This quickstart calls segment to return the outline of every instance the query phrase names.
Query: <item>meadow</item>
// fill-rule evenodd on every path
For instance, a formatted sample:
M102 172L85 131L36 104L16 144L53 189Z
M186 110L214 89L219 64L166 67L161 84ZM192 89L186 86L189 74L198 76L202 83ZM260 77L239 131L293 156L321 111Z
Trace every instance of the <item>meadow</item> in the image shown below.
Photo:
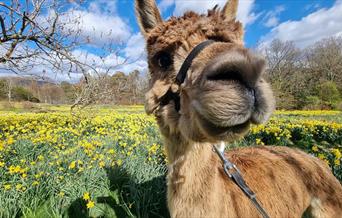
M39 105L39 107L27 108L14 107L10 110L0 109L0 217L167 217L165 180L167 160L165 156L160 135L154 117L145 115L142 106L118 107L94 107L70 112L69 106L55 106ZM318 157L327 163L336 177L342 182L341 154L342 150L342 113L338 111L276 111L268 124L252 127L249 135L229 147L261 145L282 145L300 148Z

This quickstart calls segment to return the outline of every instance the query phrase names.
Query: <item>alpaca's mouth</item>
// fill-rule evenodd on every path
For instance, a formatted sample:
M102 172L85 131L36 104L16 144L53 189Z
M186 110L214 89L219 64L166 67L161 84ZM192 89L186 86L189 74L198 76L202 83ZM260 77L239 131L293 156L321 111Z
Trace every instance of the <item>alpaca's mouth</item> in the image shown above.
M231 126L219 126L200 115L199 114L198 120L200 129L212 138L217 138L215 139L222 138L220 139L226 138L227 135L231 136L228 138L231 138L233 134L234 135L240 135L245 133L249 130L250 122L248 118L245 122Z
M245 99L246 101L246 106L251 110L249 111L253 111L258 104L257 105L257 100L256 93L255 89L249 86L243 81L239 79L219 79L215 80L207 81L212 83L216 86L220 88L220 89L227 90L227 95L229 95L229 92L232 92L231 89L236 87L241 94L241 98Z
M246 94L249 98L252 104L256 104L255 90L254 89L248 81L244 80L239 72L231 71L224 71L222 72L218 72L210 73L206 75L206 82L210 82L217 83L217 85L223 85L221 86L229 85L233 83L237 83L239 84L246 89Z

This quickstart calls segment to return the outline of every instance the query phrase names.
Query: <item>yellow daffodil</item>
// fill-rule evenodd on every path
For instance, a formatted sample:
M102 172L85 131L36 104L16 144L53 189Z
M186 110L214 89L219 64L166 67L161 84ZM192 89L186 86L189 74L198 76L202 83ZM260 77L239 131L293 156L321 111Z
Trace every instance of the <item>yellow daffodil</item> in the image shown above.
M312 151L317 152L318 152L318 145L317 147L316 145L312 147Z
M21 190L23 186L22 184L18 184L15 186L17 191Z
M5 184L4 186L3 184L4 190L10 190L11 189L11 185L9 184Z
M58 196L63 197L65 196L65 193L61 191L58 193Z
M90 200L90 196L88 192L85 192L83 196L83 199L87 201Z
M95 206L95 202L91 201L88 201L88 203L86 205L87 208L89 209L94 207Z
M74 169L76 165L76 162L74 161L72 161L69 165L68 169L69 168L70 169Z
M340 166L341 162L340 164L340 159L335 159L334 162L335 167L336 166Z

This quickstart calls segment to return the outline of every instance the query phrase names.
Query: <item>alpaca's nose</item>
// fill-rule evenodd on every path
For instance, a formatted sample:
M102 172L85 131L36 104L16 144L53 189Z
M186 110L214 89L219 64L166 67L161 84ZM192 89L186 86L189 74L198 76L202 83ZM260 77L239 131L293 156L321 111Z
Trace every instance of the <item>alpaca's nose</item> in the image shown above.
M258 56L253 54L246 49L240 48L236 48L227 52L219 54L218 56L211 61L209 63L203 72L203 80L220 81L227 81L229 80L239 82L246 86L248 88L253 89L261 74L264 69L265 64L265 60Z

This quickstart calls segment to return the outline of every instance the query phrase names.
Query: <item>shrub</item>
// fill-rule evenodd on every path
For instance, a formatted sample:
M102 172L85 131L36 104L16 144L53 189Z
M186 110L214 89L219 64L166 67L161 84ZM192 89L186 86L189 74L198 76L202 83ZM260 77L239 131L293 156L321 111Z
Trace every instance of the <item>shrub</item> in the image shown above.
M282 93L282 91L275 91L276 103L277 108L282 109L288 110L295 109L297 105L297 104L296 100L294 96L288 93Z
M337 109L341 111L342 111L342 101L338 104Z
M12 92L13 92L13 97L15 100L22 101L29 101L38 103L39 101L40 100L35 97L34 97L32 93L26 89L22 87L15 87Z
M303 104L304 102L304 107L302 108L310 110L319 109L321 108L321 102L319 97L317 96L309 96L305 98Z
M336 108L337 106L337 104L340 100L340 95L337 86L334 82L330 81L326 81L328 82L325 82L319 86L319 96L323 104L331 108Z

